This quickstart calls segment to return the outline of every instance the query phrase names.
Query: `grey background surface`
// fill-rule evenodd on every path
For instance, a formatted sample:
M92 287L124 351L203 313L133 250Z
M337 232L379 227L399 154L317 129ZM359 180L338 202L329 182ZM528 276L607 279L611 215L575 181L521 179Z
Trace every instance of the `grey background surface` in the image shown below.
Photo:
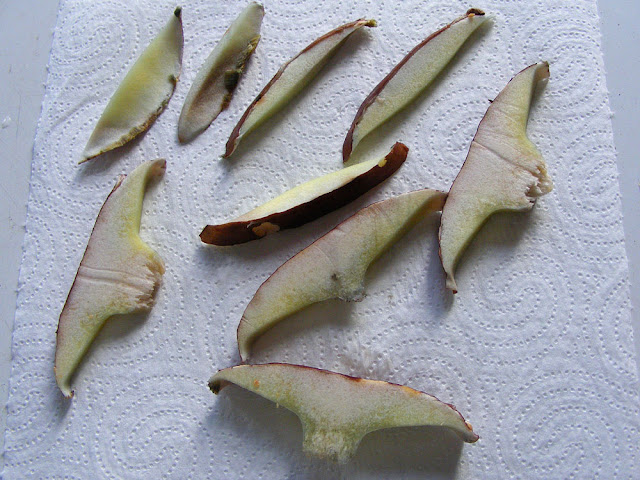
M25 222L34 135L40 113L46 75L46 69L57 12L57 2L42 0L25 0L19 1L0 1L0 88L0 216L2 223L0 230L0 452L4 451L4 431L6 419L6 404L11 361L11 341ZM599 2L603 46L611 108L614 113L612 120L619 168L627 252L629 258L636 355L640 359L640 252L638 245L640 230L640 163L637 158L637 128L640 123L640 55L637 50L640 37L635 21L640 15L640 3L635 0L608 0ZM1 459L0 470L5 462Z

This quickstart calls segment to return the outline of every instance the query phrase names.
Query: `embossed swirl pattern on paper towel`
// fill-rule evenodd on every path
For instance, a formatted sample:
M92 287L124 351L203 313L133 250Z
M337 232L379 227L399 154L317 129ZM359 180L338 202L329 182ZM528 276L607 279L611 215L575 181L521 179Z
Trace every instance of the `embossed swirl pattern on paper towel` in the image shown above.
M147 135L79 169L75 165L97 119L119 81L175 7L168 1L62 0L55 33L43 110L37 133L15 331L6 441L6 479L31 477L102 478L325 478L418 477L501 478L559 478L600 476L627 478L639 470L637 377L631 335L628 281L615 162L595 0L560 5L550 0L529 3L489 0L480 5L492 14L494 24L465 49L444 78L361 146L366 155L383 154L398 139L411 147L407 162L392 179L347 207L299 229L235 248L204 248L197 237L203 224L229 220L307 179L341 168L341 142L359 104L381 77L422 38L465 11L467 3L459 1L355 2L268 1L260 44L229 107L204 134L187 146L177 145L176 124L182 103L198 68L242 6L240 2L184 1L185 46L183 71L173 99ZM446 432L430 429L402 429L368 435L353 462L343 470L302 456L300 424L292 414L246 392L230 388L214 398L205 386L210 373L239 361L234 333L243 311L256 289L283 261L367 203L421 187L449 189L489 101L518 70L542 58L551 62L551 79L534 106L528 132L545 157L556 188L528 214L495 216L480 233L460 264L456 299L446 292L437 251L437 216L420 224L372 267L366 279L367 297L359 304L329 301L300 312L265 334L256 345L254 361L289 361L410 385L456 405L482 437L478 443L463 447ZM57 320L96 216L117 175L159 155L169 160L165 179L150 188L145 201L141 237L162 255L168 267L152 313L110 321L79 369L74 400L65 403L56 389L52 369ZM326 30L359 17L376 18L380 26L357 33L304 93L242 144L235 159L219 162L227 136L244 109L281 64Z

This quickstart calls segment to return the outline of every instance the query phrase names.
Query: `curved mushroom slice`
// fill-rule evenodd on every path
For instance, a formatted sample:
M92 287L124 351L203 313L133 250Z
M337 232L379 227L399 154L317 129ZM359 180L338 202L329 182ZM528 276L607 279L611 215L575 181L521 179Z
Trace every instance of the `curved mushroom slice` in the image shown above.
M228 223L217 225L207 225L200 234L201 240L205 243L217 245L232 245L258 239L280 230L297 227L314 220L349 203L388 178L402 165L407 156L408 148L400 143L396 143L388 155L382 159L365 162L317 178L302 184Z
M137 168L127 177L121 176L100 211L74 281L59 319L54 370L57 383L63 394L68 397L74 396L69 382L81 360L107 319L113 315L148 310L153 306L155 293L164 272L163 260L138 237L145 186L152 177L164 175L166 161L161 159L145 163Z
M234 152L240 140L283 107L313 79L336 51L352 33L365 26L370 27L375 27L377 23L373 20L360 19L337 28L318 38L288 62L284 64L258 95L245 112L231 134L226 145L226 150L223 157L228 157Z
M360 141L372 131L385 122L412 101L431 83L455 55L468 38L485 20L484 12L477 9L470 9L467 13L428 37L407 54L372 91L359 108L345 139L343 146L343 161L346 162Z
M222 110L226 109L232 97L246 63L254 51L260 39L260 29L265 10L259 3L251 2L240 14L227 30L220 41L201 67L188 93L180 115L178 126L178 137L180 142L189 142L208 128Z
M180 73L182 59L183 39L181 8L177 7L169 21L136 61L118 87L101 116L84 150L82 163L99 155L123 145L148 129L164 109L172 95Z
M318 457L345 462L354 455L361 440L366 434L381 429L406 426L434 426L450 428L458 434L464 442L474 443L479 438L454 406L442 402L435 397L408 387L381 381L363 379L309 367L286 364L264 364L260 365L242 365L221 370L210 378L209 387L216 394L228 384L232 383L253 392L290 410L300 418L303 429L303 449L305 453Z
M364 276L369 266L428 213L440 210L446 197L445 193L424 189L405 194L372 204L364 208L280 266L259 288L244 312L237 331L239 351L244 362L249 356L251 345L263 333L288 316L314 303L334 298L350 301L360 301L364 295Z
M458 289L454 277L454 270L458 260L474 236L491 214L500 211L526 211L532 208L537 198L551 191L553 186L547 174L545 162L538 150L525 134L532 99L537 83L549 77L549 65L545 61L528 67L513 78L491 104L479 125L465 161L452 186L443 211L439 235L440 241L440 254L447 277L446 286L455 293Z

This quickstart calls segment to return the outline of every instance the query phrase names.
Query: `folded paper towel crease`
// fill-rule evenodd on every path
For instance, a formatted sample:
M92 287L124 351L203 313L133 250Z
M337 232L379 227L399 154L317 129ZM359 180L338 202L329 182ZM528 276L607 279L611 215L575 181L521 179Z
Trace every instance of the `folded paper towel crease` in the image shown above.
M54 36L42 113L36 134L22 267L14 331L3 478L132 478L430 478L502 478L633 477L640 468L638 377L632 339L628 276L616 164L595 0L560 5L551 0L528 3L488 0L479 5L493 20L466 45L442 77L408 109L357 147L363 157L382 155L398 140L410 146L408 160L392 179L341 210L302 227L230 249L203 248L197 237L203 226L236 217L300 183L342 167L341 147L356 110L373 86L420 40L465 12L470 5L460 1L351 2L267 1L261 41L236 91L233 106L221 114L207 131L185 147L177 142L177 122L184 99L199 67L245 2L183 1L185 44L182 75L168 107L142 138L82 168L76 166L91 130L122 77L176 6L166 1L62 0ZM328 301L304 310L266 334L254 346L254 361L297 363L407 385L454 404L482 438L475 444L462 446L457 438L437 429L409 428L373 433L365 437L354 459L343 468L308 459L301 453L302 428L294 415L238 388L214 398L205 383L214 371L237 364L236 328L246 305L261 283L285 260L366 204L419 188L449 189L489 102L518 70L540 60L550 61L551 78L532 108L528 133L546 160L556 188L526 214L499 215L489 220L466 252L457 270L459 292L454 299L445 289L437 242L438 217L425 219L367 272L366 299L356 304ZM145 199L141 238L164 258L167 270L151 314L109 320L77 373L74 399L67 402L56 388L53 370L56 324L97 214L117 175L158 156L168 159L164 188L152 188ZM281 64L324 31L360 17L377 19L379 27L352 37L312 85L237 151L234 163L219 162L226 138L241 114Z

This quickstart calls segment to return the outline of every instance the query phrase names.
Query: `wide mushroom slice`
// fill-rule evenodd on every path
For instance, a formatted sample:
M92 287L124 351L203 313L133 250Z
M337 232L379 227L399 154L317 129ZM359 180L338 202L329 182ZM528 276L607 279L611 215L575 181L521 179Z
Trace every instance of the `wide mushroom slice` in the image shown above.
M439 235L442 264L447 275L446 286L455 293L458 289L454 277L455 266L462 254L480 228L492 214L501 211L529 211L533 206L537 198L551 191L553 187L552 182L548 175L543 157L527 136L526 130L531 103L537 84L549 78L549 66L547 62L540 62L527 67L513 78L490 105L479 126L471 145L466 159L452 186L443 210Z
M454 406L442 402L435 397L408 387L381 381L364 379L304 366L274 363L259 365L242 365L221 370L210 378L209 387L216 394L228 384L234 384L253 392L295 413L300 419L303 429L303 450L307 454L344 463L354 455L361 440L366 434L381 429L406 426L435 426L449 428L458 434L464 442L474 443L479 438Z

